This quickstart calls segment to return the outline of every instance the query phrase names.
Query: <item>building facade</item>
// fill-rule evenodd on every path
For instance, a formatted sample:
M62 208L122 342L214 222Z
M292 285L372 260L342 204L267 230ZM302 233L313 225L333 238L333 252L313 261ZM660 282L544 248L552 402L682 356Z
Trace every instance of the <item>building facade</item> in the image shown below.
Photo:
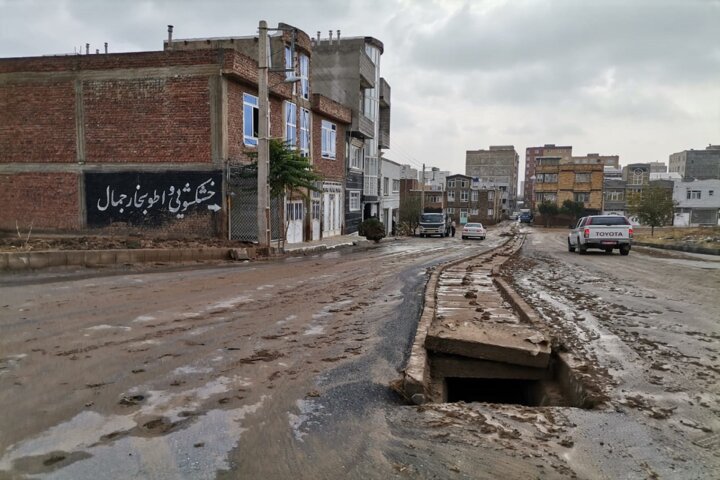
M382 171L381 196L381 210L380 218L386 229L386 235L394 234L399 220L400 198L400 185L402 165L385 158L382 158L381 173Z
M676 203L674 222L674 226L716 226L720 225L720 179L675 182L673 189L673 199Z
M384 50L383 43L372 37L341 38L338 30L337 38L322 39L319 32L314 42L312 75L313 87L316 91L350 108L352 120L347 138L348 152L345 191L345 233L356 233L361 221L372 216L379 216L381 199L380 191L382 150L390 147L390 86L380 75L380 60Z
M257 181L247 173L257 154L259 113L258 84L257 40L250 37L198 40L166 40L163 51L109 54L0 59L0 98L6 99L0 114L0 198L5 206L0 212L0 228L13 230L23 222L37 231L50 231L220 237L257 242ZM309 72L303 70L313 52L310 38L300 30L281 23L270 43L291 54L289 62L271 66L269 77L269 135L292 143L333 181L342 182L343 169L319 164L323 162L345 164L345 129L350 120L349 110L325 97L311 97ZM288 221L288 236L302 241L315 238L307 213L312 207L297 196L272 202L271 222L274 240L282 237ZM288 65L297 65L300 83L288 82L288 72L274 71ZM335 136L329 142L322 139L323 122L334 124ZM342 158L333 160L326 155L330 150Z
M469 176L456 174L448 176L446 180L446 212L460 226L470 222L479 222L487 224L497 223L501 202L500 190L496 189L481 188L479 183Z
M509 216L516 208L519 162L519 156L515 150L514 146L490 146L488 150L466 150L466 161L465 176L478 178L481 184L497 185L499 189L506 191L508 195L505 203L502 207L501 216Z
M539 158L557 158L560 160L569 160L572 155L572 146L557 146L554 144L546 144L542 146L532 147L526 148L525 157L525 172L522 193L523 191L524 208L528 208L534 210L535 207L534 202L535 194L534 190L537 160Z
M538 160L536 167L535 192L535 206L545 201L549 201L561 206L564 201L568 200L584 203L586 214L599 214L603 207L603 195L604 165L600 159L593 163L563 163L557 158L543 158Z
M669 161L668 172L679 172L684 181L712 179L720 179L720 145L710 145L703 150L687 150L669 155Z

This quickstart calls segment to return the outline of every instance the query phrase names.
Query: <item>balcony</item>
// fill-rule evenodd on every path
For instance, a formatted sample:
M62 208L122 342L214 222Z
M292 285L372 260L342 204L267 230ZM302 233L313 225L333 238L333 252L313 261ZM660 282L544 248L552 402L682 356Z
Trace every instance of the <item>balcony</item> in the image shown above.
M365 52L360 52L359 59L359 73L361 88L374 88L376 85L375 79L376 77L376 66Z
M390 148L390 108L381 106L379 113L379 131L378 144L379 148L386 149Z
M374 122L359 112L358 112L353 115L352 124L352 135L359 138L364 139L370 139L374 138Z
M380 107L382 108L384 107L389 108L390 106L391 88L387 82L384 78L380 78L379 91Z

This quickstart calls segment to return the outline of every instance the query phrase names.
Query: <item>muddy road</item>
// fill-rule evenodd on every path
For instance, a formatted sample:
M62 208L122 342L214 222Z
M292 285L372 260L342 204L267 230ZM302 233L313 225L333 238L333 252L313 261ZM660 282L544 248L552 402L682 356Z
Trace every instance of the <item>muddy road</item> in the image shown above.
M550 329L606 401L593 410L472 403L407 406L388 386L404 365L413 338L429 267L484 251L505 240L493 229L484 242L455 239L408 239L374 246L278 261L166 269L84 271L78 274L13 275L0 281L0 478L714 478L719 463L720 395L718 384L720 262L715 258L634 251L628 257L566 253L563 233L530 229L520 257L506 266L505 273L540 313Z

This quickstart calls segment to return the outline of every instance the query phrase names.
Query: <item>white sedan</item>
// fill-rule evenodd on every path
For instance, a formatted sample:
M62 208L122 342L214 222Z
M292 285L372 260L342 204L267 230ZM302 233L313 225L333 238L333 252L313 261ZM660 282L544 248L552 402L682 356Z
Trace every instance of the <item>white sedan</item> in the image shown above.
M462 239L473 238L478 238L482 240L486 239L486 231L481 223L466 223L463 228L461 234Z

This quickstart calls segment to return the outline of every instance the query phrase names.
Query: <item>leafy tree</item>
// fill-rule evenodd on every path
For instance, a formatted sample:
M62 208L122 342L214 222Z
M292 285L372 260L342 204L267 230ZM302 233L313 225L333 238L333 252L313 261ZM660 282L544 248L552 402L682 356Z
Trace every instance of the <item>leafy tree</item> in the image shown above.
M268 182L271 197L280 199L287 194L291 196L296 193L307 199L310 191L323 191L317 184L323 177L315 172L313 166L307 157L303 157L296 148L279 139L269 139L269 152L270 162L268 176ZM254 160L254 175L257 176L257 152L252 152L251 156ZM281 209L277 209L276 214L276 220L280 224ZM286 222L283 234L283 240L286 236L289 223Z
M561 209L561 213L571 216L574 220L578 220L581 216L585 208L583 202L579 202L567 199L563 203Z
M415 231L419 224L419 218L421 214L421 200L419 195L413 195L409 194L404 196L399 206L399 220L401 227L405 234L411 234Z
M655 185L651 185L639 193L634 193L628 196L627 208L630 215L636 217L642 225L651 225L651 236L654 236L654 228L657 226L667 225L672 223L673 216L676 205L672 198L672 191Z
M545 219L546 227L548 227L550 223L550 220L556 218L560 211L556 203L551 201L546 200L539 204L537 208L539 212L543 217Z

